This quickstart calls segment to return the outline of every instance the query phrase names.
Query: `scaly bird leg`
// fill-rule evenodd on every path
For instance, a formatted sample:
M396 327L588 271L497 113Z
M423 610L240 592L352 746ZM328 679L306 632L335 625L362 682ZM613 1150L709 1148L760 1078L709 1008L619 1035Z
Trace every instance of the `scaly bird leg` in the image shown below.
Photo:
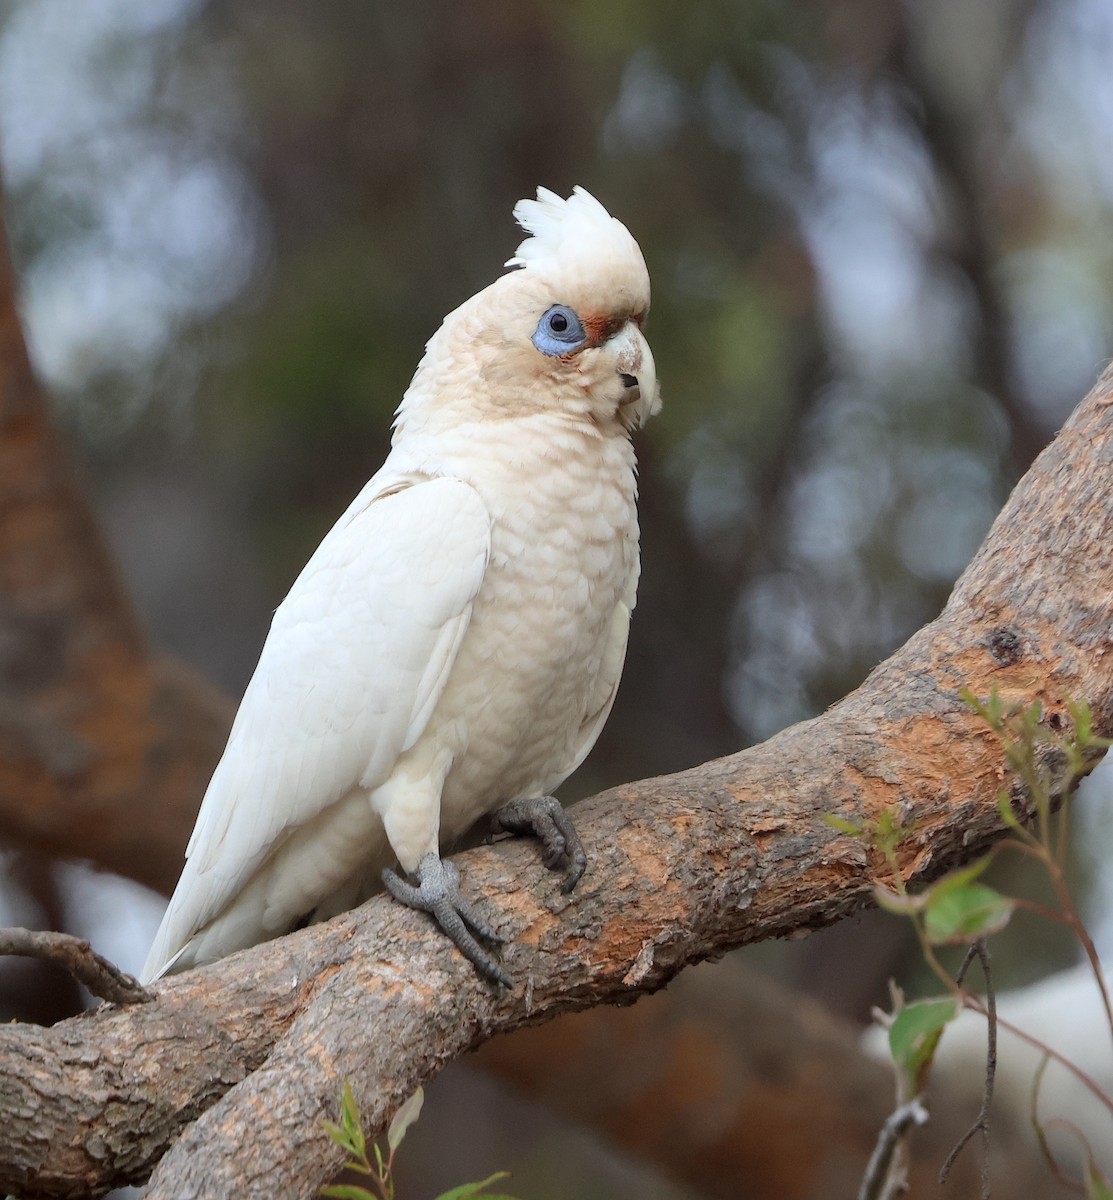
M566 895L573 890L586 869L586 856L580 839L570 818L558 800L552 796L514 800L497 810L491 818L494 833L504 831L518 835L534 835L540 840L542 847L542 861L551 870L567 868L560 890Z
M511 978L502 968L477 942L473 934L500 945L504 940L485 922L463 898L459 890L459 871L453 863L443 861L431 851L421 859L414 874L418 886L413 886L389 868L382 871L384 886L396 900L408 906L432 914L442 930L459 950L476 968L481 976L507 987L513 987Z

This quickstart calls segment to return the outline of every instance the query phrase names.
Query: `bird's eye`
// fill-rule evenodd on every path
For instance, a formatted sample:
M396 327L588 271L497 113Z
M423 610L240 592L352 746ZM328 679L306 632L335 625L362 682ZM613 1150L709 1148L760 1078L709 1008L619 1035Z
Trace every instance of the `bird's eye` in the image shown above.
M574 352L582 347L587 340L582 323L574 310L565 305L558 305L551 306L541 317L532 339L534 346L542 353L548 356L557 357Z

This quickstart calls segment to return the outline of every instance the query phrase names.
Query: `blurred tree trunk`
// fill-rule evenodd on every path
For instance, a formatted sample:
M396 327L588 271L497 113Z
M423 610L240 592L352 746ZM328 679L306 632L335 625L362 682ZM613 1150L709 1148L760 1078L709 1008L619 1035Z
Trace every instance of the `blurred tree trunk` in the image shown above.
M179 873L184 839L231 722L228 700L182 664L152 655L76 478L74 465L50 420L43 395L32 375L17 313L10 265L0 252L0 837L47 856L84 858L167 891Z
M949 260L968 280L976 308L977 324L974 345L974 381L996 399L1006 419L1010 442L1009 467L1012 479L1018 478L1044 446L1053 430L1044 428L1018 396L1010 347L1013 335L999 278L1000 251L994 241L995 221L988 208L995 189L984 177L987 144L998 145L1005 139L1003 114L987 93L976 112L957 113L941 91L940 81L924 61L924 49L916 34L915 19L909 5L893 8L893 27L884 66L896 83L915 97L921 135L936 177L949 203L951 230L946 244L934 247L936 256ZM1037 5L1030 0L1020 0L1007 8L1006 34L1013 47L1020 46ZM1015 56L1002 48L998 51L1006 62Z

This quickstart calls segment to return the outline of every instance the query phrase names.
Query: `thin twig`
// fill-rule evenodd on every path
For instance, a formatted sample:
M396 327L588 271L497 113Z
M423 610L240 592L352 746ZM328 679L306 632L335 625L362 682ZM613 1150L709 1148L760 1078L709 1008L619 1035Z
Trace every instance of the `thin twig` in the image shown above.
M995 994L992 983L988 950L984 939L978 939L969 948L956 976L955 985L961 987L967 970L975 958L980 961L985 982L985 1005L987 1020L987 1050L985 1076L982 1104L976 1120L957 1142L942 1165L939 1175L939 1183L945 1186L952 1166L963 1149L976 1134L981 1133L983 1148L981 1170L982 1200L989 1200L991 1190L989 1170L989 1114L994 1088L997 1065L997 1020Z
M1047 853L1045 848L1027 846L1021 841L1006 841L998 844L1003 849L1014 848L1044 863L1059 900L1061 908L1060 922L1072 930L1083 949L1092 972L1102 1003L1111 1037L1113 1037L1113 1006L1096 947L1075 907L1063 873L1056 862Z
M925 1124L930 1116L919 1096L897 1108L886 1120L879 1133L876 1145L868 1164L858 1195L858 1200L890 1200L904 1191L907 1185L904 1179L898 1177L898 1172L903 1176L903 1169L895 1163L896 1156L906 1134L912 1127Z
M1113 1100L1094 1079L1064 1055L1040 1039L1032 1035L1005 1018L997 1016L997 1025L1026 1043L1051 1060L1059 1064L1085 1087L1106 1110L1113 1114ZM988 1017L988 1006L977 996L960 989L958 994L961 1003L972 1011Z
M143 1003L154 999L134 977L124 972L92 949L86 940L68 934L50 931L34 931L17 927L0 929L0 955L13 955L40 959L57 963L67 969L74 978L100 999L119 1004Z
M1047 1130L1055 1121L1041 1122L1038 1113L1039 1094L1047 1067L1050 1060L1046 1054L1034 1074L1030 1096L1030 1121L1034 1130L1038 1145L1048 1167L1057 1180L1070 1190L1083 1195L1088 1194L1085 1184L1069 1175L1060 1165L1054 1154L1047 1136ZM1084 1137L1080 1135L1083 1145L1088 1145Z

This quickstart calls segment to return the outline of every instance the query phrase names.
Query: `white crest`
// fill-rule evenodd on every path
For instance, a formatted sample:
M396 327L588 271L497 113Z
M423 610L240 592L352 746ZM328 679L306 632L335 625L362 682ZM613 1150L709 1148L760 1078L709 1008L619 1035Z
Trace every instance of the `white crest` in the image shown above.
M530 235L519 246L515 254L505 265L509 267L527 267L536 260L560 256L565 249L582 251L585 244L618 239L632 243L633 239L622 223L611 216L605 207L581 186L575 185L571 196L566 199L543 187L538 187L536 199L522 199L514 207L513 214L520 226Z

